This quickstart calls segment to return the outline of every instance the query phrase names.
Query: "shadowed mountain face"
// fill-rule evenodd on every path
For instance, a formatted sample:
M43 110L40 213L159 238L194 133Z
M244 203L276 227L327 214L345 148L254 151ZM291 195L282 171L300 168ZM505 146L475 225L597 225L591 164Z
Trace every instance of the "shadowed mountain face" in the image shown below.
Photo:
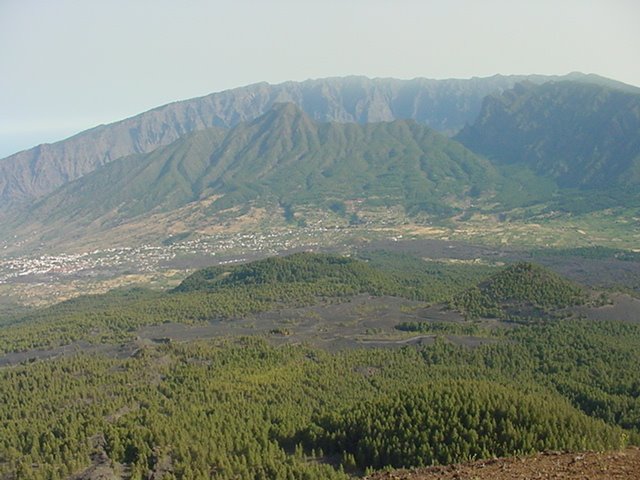
M487 160L477 156L455 141L411 120L367 124L317 123L291 103L277 104L267 113L255 120L240 124L229 130L213 128L197 132L148 154L130 156L113 162L78 180L71 182L38 201L17 223L36 224L63 229L108 228L141 216L172 211L193 202L207 200L206 209L211 212L252 202L258 206L303 204L326 208L333 201L356 200L402 206L409 212L448 213L457 199L463 199L472 190L474 195L491 194L501 176Z
M561 188L609 189L613 187L636 188L640 185L640 92L608 88L600 85L575 82L552 82L541 85L524 83L499 95L491 95L485 100L478 120L471 126L465 127L455 138L474 151L487 156L496 163L526 166L539 175L553 177Z
M127 155L151 152L160 146L167 145L188 133L214 127L230 127L244 121L255 119L270 109L276 102L291 102L297 105L316 121L329 121L367 123L400 119L411 119L442 132L453 134L476 118L484 97L489 94L502 91L525 79L539 84L555 78L582 78L600 82L607 80L580 74L573 74L566 77L526 76L498 76L465 80L431 80L425 79L403 80L354 77L289 82L278 85L258 84L213 94L203 97L170 104L122 121L88 130L61 142L46 144L15 154L0 161L0 206L15 202L28 203L51 192L59 186L83 176L104 165Z

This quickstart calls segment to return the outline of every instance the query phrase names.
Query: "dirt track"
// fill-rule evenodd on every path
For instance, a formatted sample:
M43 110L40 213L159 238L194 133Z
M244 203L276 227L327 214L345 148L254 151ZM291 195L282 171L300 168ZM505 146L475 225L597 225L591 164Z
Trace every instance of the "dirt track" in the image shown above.
M455 465L429 467L422 469L378 473L366 478L370 480L486 480L541 479L594 480L624 479L640 480L640 448L631 447L622 451L599 453L595 452L577 453L544 453L529 457L518 457L487 460Z

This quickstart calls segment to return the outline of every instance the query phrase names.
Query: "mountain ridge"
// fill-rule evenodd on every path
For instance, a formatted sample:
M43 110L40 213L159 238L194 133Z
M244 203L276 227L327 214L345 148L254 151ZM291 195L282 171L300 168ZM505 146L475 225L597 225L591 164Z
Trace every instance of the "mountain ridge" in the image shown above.
M297 104L315 120L366 123L374 121L388 121L401 118L412 118L437 130L453 133L475 118L480 109L482 100L488 94L510 88L516 83L526 79L536 82L543 82L555 79L574 79L578 77L600 82L616 82L573 72L565 77L533 75L497 76L483 78L438 80L420 78L409 80L383 79L369 79L365 77L339 77L269 85L264 82L168 104L111 124L98 126L56 143L41 145L15 154L0 160L0 205L30 202L52 191L56 188L118 158L137 153L147 153L160 146L169 144L189 132L214 126L227 127L258 117L276 102L289 101Z
M600 189L613 186L630 187L640 185L640 92L625 91L583 82L549 82L539 86L526 81L500 94L487 96L476 122L463 128L455 138L473 151L486 156L496 163L525 166L533 170L536 174L553 178L563 188Z
M125 157L65 185L37 202L6 225L26 226L39 235L78 235L88 228L100 230L128 222L135 218L176 210L193 202L208 201L206 210L211 213L257 201L261 207L311 205L328 211L332 202L359 201L403 206L408 212L450 212L455 199L464 199L471 188L476 196L489 193L497 186L500 175L490 163L449 138L409 119L360 125L355 123L317 123L292 103L279 103L261 117L226 130L215 127L192 133L167 146L159 148L148 154Z

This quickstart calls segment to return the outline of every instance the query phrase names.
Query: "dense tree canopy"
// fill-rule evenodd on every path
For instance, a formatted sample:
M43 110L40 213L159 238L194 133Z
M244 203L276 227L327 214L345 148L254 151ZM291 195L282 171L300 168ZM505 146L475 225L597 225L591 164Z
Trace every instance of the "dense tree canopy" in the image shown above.
M78 354L0 368L0 478L61 479L87 468L93 461L138 480L149 477L170 479L243 478L272 479L344 479L372 468L424 465L550 449L610 449L640 440L640 325L615 321L597 322L548 316L546 312L584 300L581 289L530 263L511 266L487 278L487 267L442 266L372 251L360 260L326 255L301 254L235 266L216 267L195 273L172 293L136 289L77 299L14 319L0 331L0 345L5 351L67 343L79 339L110 342L129 340L139 326L166 321L203 322L216 317L230 318L285 305L307 305L364 292L373 295L393 295L439 302L454 294L467 313L480 311L465 301L471 284L492 309L520 302L538 308L542 322L513 324L493 321L500 329L479 321L420 321L398 324L397 329L435 336L434 343L390 349L355 349L329 352L300 344L275 346L259 336L141 346L131 356ZM474 348L449 342L450 335L483 336Z
M453 297L449 303L451 308L457 309L470 318L485 317L492 317L506 319L510 317L544 316L562 308L570 306L584 304L587 299L587 295L581 287L566 280L549 270L531 263L523 262L512 265L493 275L487 280Z
M134 478L144 478L148 471L166 467L166 478L222 478L346 478L341 472L395 465L421 465L551 449L606 449L640 441L639 371L627 367L640 364L640 326L626 324L571 321L516 328L504 340L474 348L453 345L442 339L430 346L391 349L349 350L332 354L302 346L273 347L256 337L149 347L126 359L82 355L0 369L0 473L19 472L24 479L61 478L90 465L92 452L103 451L117 468L132 470Z

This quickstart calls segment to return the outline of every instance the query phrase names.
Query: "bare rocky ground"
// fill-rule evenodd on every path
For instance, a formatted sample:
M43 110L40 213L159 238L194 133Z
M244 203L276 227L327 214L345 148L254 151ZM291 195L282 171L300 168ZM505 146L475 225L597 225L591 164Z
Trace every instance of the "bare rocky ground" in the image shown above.
M88 468L68 478L67 480L128 480L132 478L130 467L111 460L104 449L105 438L100 434L93 438L95 451L91 458L92 463ZM154 450L152 461L153 467L142 477L146 480L160 480L173 471L172 458L168 455Z
M437 466L420 469L377 473L365 478L369 480L499 480L557 479L572 480L604 480L617 479L640 480L640 447L631 447L621 451L572 453L549 452L527 457L500 458L446 466Z
M569 453L559 452L547 452L525 457L515 457L491 459L451 465L427 467L422 469L402 470L380 472L364 478L364 480L519 480L542 479L585 480L640 480L640 447L630 447L622 451ZM97 452L93 459L93 464L86 470L69 478L69 480L123 480L131 478L127 468L119 464L114 465L103 452ZM159 479L172 469L170 459L165 458L144 478L152 480Z
M120 345L94 344L83 341L64 346L43 350L31 350L0 355L0 368L21 363L73 355L79 352L90 352L118 358L131 357L140 347L172 342L186 342L201 339L235 336L254 335L263 336L276 345L305 343L331 351L355 348L397 348L412 344L431 344L437 335L426 335L399 331L394 327L403 322L465 323L462 316L439 305L427 306L423 303L395 297L359 295L346 300L329 301L316 306L283 308L231 320L216 320L206 323L194 325L167 323L142 327L136 333L137 339ZM640 322L640 299L626 294L615 293L607 295L609 302L602 306L571 307L570 311L573 315L596 321L619 320L630 322ZM482 335L445 335L448 340L455 344L473 347L497 341L493 338ZM479 323L485 329L515 328L513 324L504 323L497 320L484 319Z
M104 449L105 441L103 434L97 434L92 440L95 450L94 454L91 457L92 464L83 471L68 478L68 480L122 480L130 478L128 468L115 462L111 461Z
M610 303L599 307L591 308L587 306L578 307L574 309L577 314L591 320L600 321L605 321L613 319L628 322L640 322L640 299L626 294L614 293L609 296Z
M431 344L437 335L425 335L400 331L395 328L399 323L415 321L448 322L465 322L462 316L439 305L427 307L421 302L386 296L374 297L367 295L359 295L346 300L340 299L309 307L283 308L231 320L213 320L207 323L193 325L166 323L138 328L135 339L123 344L95 344L84 341L49 349L31 350L9 353L0 356L0 367L85 353L94 353L116 358L126 358L133 355L140 348L172 342L185 342L212 338L255 335L264 337L276 345L304 343L332 351L354 348L398 348L413 344ZM472 347L497 341L489 337L468 335L445 335L453 343ZM483 325L489 328L511 328L495 320L486 320Z

